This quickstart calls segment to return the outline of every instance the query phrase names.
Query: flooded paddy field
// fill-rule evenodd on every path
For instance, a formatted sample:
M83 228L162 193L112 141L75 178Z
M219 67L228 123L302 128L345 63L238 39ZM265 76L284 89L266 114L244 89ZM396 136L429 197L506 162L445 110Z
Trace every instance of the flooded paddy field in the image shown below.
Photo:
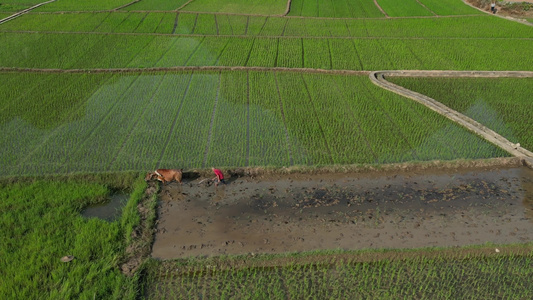
M533 240L533 170L523 167L486 167L448 170L433 170L393 172L381 172L373 174L349 173L302 174L231 177L227 184L216 187L199 179L161 186L152 257L159 259L169 259L193 256L207 256L254 253L276 253L322 249L411 248L439 246L444 247L494 243L521 243Z

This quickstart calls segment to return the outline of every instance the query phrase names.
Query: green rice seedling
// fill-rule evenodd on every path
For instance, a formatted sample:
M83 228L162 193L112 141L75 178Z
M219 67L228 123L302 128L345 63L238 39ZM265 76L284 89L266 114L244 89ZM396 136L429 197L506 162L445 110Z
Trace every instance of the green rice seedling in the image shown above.
M253 0L249 1L241 0L222 0L218 1L208 0L199 0L197 1L193 1L182 9L184 11L207 12L217 12L260 15L280 15L284 13L287 3L283 0Z
M147 12L142 12L144 13L124 13L127 17L119 24L112 29L111 32L124 33L128 33L135 32L135 31L140 25L144 20L148 14Z
M217 64L217 62L222 54L228 46L230 42L230 39L225 37L216 37L214 38L204 39L202 43L200 44L198 49L194 52L188 61L186 65L193 66L212 66Z
M127 0L113 0L109 1L103 0L97 0L91 1L81 2L74 0L64 0L66 1L52 2L39 7L34 11L43 12L70 11L92 11L111 10L127 4L131 2Z
M131 5L122 8L121 10L130 11L141 11L139 10L148 11L152 10L157 11L173 11L177 9L188 2L188 0L183 0L171 1L171 2L163 0L145 0L136 2Z
M217 165L220 166L243 166L247 165L249 148L249 113L248 84L247 73L243 72L237 73L229 73L223 74L220 78L220 86L216 101L216 106L213 112L213 117L210 130L209 144L206 148L206 162L201 166L206 167Z
M256 38L254 41L253 46L250 53L250 56L246 63L246 67L247 66L272 67L276 65L277 56L278 52L279 38Z
M249 72L249 112L250 136L249 165L279 165L284 166L291 165L290 145L288 139L288 135L279 95L274 87L276 86L275 77L274 73L253 72Z
M413 0L403 1L402 5L398 5L398 3L393 1L387 0L378 0L377 2L388 15L392 17L418 16L430 16L434 14L418 2Z
M284 38L279 40L278 54L276 62L276 67L297 68L303 68L303 44L302 39L296 38Z
M220 75L216 73L207 72L194 75L187 88L182 105L179 112L172 121L172 127L169 133L165 138L165 147L161 149L161 157L157 166L170 165L178 165L184 168L190 168L202 166L209 137L212 116L215 109L215 104L219 91L220 79ZM186 141L187 147L183 149L183 142ZM176 149L182 149L182 151L176 151Z
M328 40L322 39L303 39L303 53L304 67L306 68L327 69L331 69L332 62L330 47Z
M253 38L231 38L228 45L221 54L218 60L216 65L221 66L244 66L246 63L250 55L254 40Z
M194 31L192 33L196 34L205 35L218 35L218 25L216 21L215 15L211 14L198 14L197 16L196 23L194 27Z
M442 1L426 0L421 0L419 1L429 9L434 12L438 15L459 15L466 14L470 15L475 14L483 14L479 11L474 8L467 5L458 5L457 1L449 0Z

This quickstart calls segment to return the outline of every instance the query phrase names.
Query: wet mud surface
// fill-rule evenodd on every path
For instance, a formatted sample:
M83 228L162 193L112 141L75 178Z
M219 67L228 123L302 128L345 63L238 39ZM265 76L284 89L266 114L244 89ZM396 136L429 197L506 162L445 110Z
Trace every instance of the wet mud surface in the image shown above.
M168 259L192 256L210 256L228 254L275 253L324 249L411 248L438 246L458 246L491 243L520 243L533 241L533 170L523 167L506 168L484 168L449 171L429 171L370 174L300 174L230 178L228 184L216 187L204 182L200 184L201 178L183 184L173 183L161 187L152 257L160 259Z

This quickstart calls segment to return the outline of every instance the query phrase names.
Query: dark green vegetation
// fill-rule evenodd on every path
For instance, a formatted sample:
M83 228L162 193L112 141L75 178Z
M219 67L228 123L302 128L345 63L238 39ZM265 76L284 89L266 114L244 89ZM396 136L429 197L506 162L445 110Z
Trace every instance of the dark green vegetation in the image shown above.
M533 90L533 79L529 78L518 79L502 78L413 78L391 77L387 80L433 98L442 103L470 117L497 132L513 143L518 143L526 149L533 150L533 114L531 98Z
M10 183L4 181L0 186L0 230L2 234L0 241L0 252L2 256L0 263L0 299L117 299L132 298L136 293L137 277L127 277L120 272L119 266L126 258L125 250L130 238L133 228L139 224L137 205L146 187L145 181L136 179L137 174L122 174L119 180L110 175L63 178L48 178L16 180ZM125 189L131 192L131 197L123 210L120 221L108 222L98 219L85 219L79 213L87 205L104 201L113 189ZM61 257L73 254L74 260L67 263L62 262Z
M298 299L305 295L318 299L400 299L478 299L483 298L526 299L531 298L533 288L530 278L533 274L533 252L525 247L518 247L520 255L512 252L497 254L494 247L476 249L465 249L465 252L433 249L428 251L421 250L416 253L409 251L311 253L302 255L290 256L268 255L256 257L248 256L198 260L178 260L174 262L154 263L148 267L147 286L143 287L149 299L201 299L205 298L230 299L235 298L244 299ZM513 248L499 248L505 250Z
M181 72L117 74L101 73L62 74L4 73L0 77L7 84L0 86L0 99L3 108L0 112L0 125L5 129L0 138L0 160L4 166L0 175L137 170L141 171L163 166L176 165L185 168L205 168L214 164L224 167L395 163L396 162L487 158L507 156L505 152L431 111L411 101L384 91L369 82L368 77L325 74L301 74L294 72L272 72L238 71L206 72Z

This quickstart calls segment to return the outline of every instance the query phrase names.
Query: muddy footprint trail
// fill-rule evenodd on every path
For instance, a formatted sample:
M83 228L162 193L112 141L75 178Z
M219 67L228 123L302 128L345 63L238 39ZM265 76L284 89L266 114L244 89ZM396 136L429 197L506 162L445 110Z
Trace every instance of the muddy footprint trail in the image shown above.
M175 183L161 187L159 198L157 228L151 256L158 259L252 253L276 253L325 249L404 248L461 246L488 243L521 243L533 240L533 171L526 167L491 167L454 170L443 170L366 174L333 173L312 175L306 174L231 178L228 185L216 187L198 184L199 180L191 181L181 186Z

